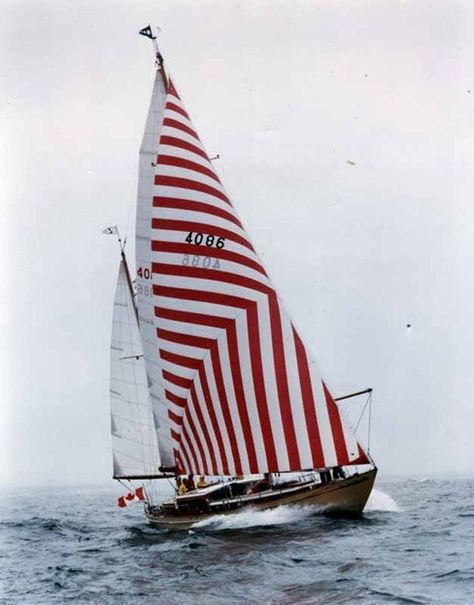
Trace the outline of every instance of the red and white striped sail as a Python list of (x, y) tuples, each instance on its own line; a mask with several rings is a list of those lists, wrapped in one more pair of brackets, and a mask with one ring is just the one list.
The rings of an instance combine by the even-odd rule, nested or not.
[(329, 392), (254, 249), (213, 167), (183, 104), (170, 80), (168, 87), (155, 170), (151, 232), (154, 323), (158, 340), (157, 356), (161, 366), (167, 429), (171, 437), (175, 463), (181, 472), (226, 475), (300, 470), (363, 462), (367, 459)]

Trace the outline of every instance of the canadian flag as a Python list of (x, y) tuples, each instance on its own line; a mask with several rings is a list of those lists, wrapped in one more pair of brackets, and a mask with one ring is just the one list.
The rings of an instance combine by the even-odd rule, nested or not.
[(138, 500), (142, 500), (142, 502), (145, 498), (144, 497), (144, 491), (143, 487), (138, 487), (135, 491), (135, 495)]
[(125, 497), (122, 496), (117, 499), (117, 505), (122, 508), (126, 507), (127, 505), (126, 500), (125, 502)]
[(135, 493), (131, 492), (129, 493), (125, 496), (126, 500), (131, 501), (135, 499)]

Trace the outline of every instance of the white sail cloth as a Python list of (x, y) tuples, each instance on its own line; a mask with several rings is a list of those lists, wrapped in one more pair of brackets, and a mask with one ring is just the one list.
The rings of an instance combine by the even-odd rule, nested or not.
[(120, 264), (114, 303), (112, 334), (110, 355), (111, 359), (110, 372), (111, 425), (113, 454), (113, 468), (114, 476), (147, 475), (156, 474), (160, 465), (156, 436), (152, 416), (140, 334), (138, 328), (135, 310), (128, 283), (123, 260)]
[(140, 317), (153, 318), (155, 334), (147, 322), (146, 359), (154, 397), (155, 420), (159, 422), (160, 448), (165, 442), (168, 456), (181, 472), (212, 474), (240, 474), (287, 471), (365, 462), (366, 457), (328, 390), (269, 279), (213, 167), (190, 119), (173, 85), (169, 82), (160, 132), (153, 191), (148, 203), (151, 219), (151, 279), (153, 286), (151, 302), (139, 297)]
[(164, 113), (164, 108), (167, 94), (162, 70), (158, 69), (156, 73), (140, 151), (136, 222), (136, 282), (138, 315), (149, 388), (162, 465), (166, 467), (174, 466), (173, 444), (166, 416), (166, 407), (163, 403), (163, 390), (161, 370), (157, 353), (158, 343), (156, 332), (153, 324), (154, 310), (152, 296), (151, 271), (151, 233), (152, 203), (154, 184), (155, 165), (158, 149), (160, 131)]

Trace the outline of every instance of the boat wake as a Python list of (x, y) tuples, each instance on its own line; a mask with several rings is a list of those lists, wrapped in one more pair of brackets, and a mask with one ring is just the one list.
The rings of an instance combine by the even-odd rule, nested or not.
[(397, 513), (402, 512), (400, 508), (393, 498), (389, 495), (377, 489), (373, 489), (369, 497), (368, 501), (364, 510), (364, 512), (393, 512)]
[(315, 514), (317, 510), (315, 506), (293, 506), (283, 505), (272, 509), (260, 511), (250, 509), (230, 515), (220, 514), (193, 524), (192, 529), (202, 529), (202, 528), (219, 530), (226, 529), (235, 529), (248, 528), (258, 526), (269, 526), (287, 524), (302, 520)]

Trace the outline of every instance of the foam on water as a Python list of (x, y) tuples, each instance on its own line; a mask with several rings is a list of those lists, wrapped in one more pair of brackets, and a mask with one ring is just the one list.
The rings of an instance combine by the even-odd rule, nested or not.
[(395, 501), (391, 496), (377, 489), (373, 489), (371, 493), (368, 501), (364, 510), (366, 512), (380, 511), (381, 512), (401, 512), (400, 508)]
[(315, 514), (317, 509), (313, 506), (295, 506), (283, 505), (272, 509), (263, 511), (251, 509), (229, 515), (221, 514), (193, 524), (192, 528), (234, 529), (247, 528), (257, 526), (267, 526), (287, 524), (299, 521)]

